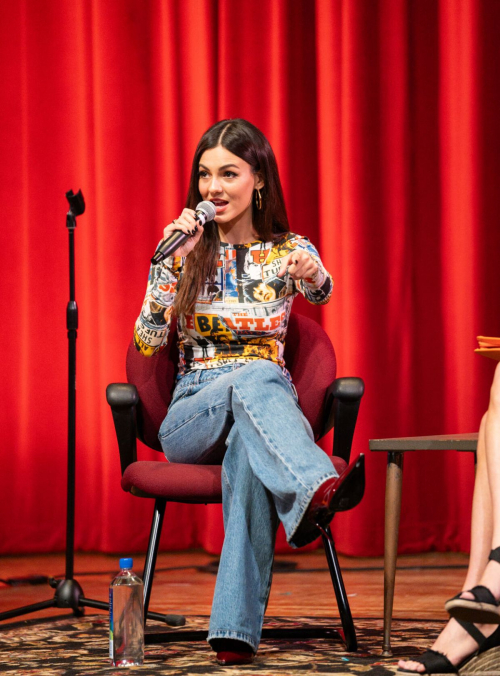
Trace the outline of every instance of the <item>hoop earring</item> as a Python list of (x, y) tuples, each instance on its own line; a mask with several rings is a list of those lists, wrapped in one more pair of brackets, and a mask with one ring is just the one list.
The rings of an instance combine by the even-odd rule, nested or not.
[(256, 206), (258, 210), (261, 210), (262, 208), (262, 198), (261, 194), (260, 189), (256, 189), (256, 196), (255, 194)]

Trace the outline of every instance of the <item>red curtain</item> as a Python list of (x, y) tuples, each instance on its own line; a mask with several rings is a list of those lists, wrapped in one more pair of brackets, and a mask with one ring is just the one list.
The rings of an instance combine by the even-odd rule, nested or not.
[[(124, 379), (124, 357), (145, 290), (149, 259), (166, 223), (179, 213), (184, 202), (191, 159), (198, 138), (211, 123), (226, 117), (246, 117), (266, 132), (278, 157), (292, 228), (315, 241), (336, 281), (333, 302), (320, 310), (300, 301), (297, 309), (321, 321), (334, 341), (341, 375), (360, 375), (367, 384), (355, 439), (355, 453), (367, 452), (367, 493), (360, 507), (336, 518), (335, 532), (340, 552), (371, 556), (382, 552), (385, 457), (368, 453), (369, 438), (474, 431), (486, 406), (494, 364), (473, 354), (476, 335), (500, 335), (498, 185), (500, 171), (499, 4), (498, 0), (212, 0), (47, 0), (14, 0), (3, 5), (0, 26), (1, 123), (0, 166), (3, 350), (3, 399), (1, 408), (0, 553), (39, 552), (65, 548), (67, 359), (65, 309), (69, 297), (65, 191), (81, 188), (88, 206), (76, 229), (76, 295), (80, 313), (78, 340), (76, 547), (87, 550), (131, 552), (145, 548), (152, 504), (122, 493), (116, 441), (104, 394), (107, 383)], [(473, 475), (472, 454), (416, 453), (405, 461), (401, 551), (468, 549)], [(167, 513), (162, 547), (171, 549), (200, 546), (217, 553), (223, 537), (219, 507), (172, 505)], [(157, 455), (143, 448), (142, 458)]]

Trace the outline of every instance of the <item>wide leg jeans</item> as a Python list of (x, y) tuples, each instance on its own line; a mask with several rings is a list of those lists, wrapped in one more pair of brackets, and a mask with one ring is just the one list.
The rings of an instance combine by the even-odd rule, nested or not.
[(318, 537), (317, 529), (303, 517), (316, 490), (328, 478), (338, 476), (328, 456), (314, 443), (311, 427), (298, 405), (294, 389), (276, 364), (265, 360), (257, 360), (245, 365), (234, 365), (192, 372), (180, 379), (167, 415), (160, 429), (159, 436), (165, 455), (170, 462), (201, 464), (222, 464), (222, 487), (225, 536), (215, 590), (208, 639), (231, 638), (246, 642), (256, 651), (260, 641), (263, 619), (270, 590), (276, 531), (280, 520), (283, 524), (288, 541), (293, 547), (302, 546)]

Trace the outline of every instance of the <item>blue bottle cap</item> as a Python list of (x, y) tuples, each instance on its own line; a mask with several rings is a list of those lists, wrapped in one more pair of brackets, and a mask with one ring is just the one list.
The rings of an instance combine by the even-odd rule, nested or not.
[(120, 558), (119, 563), (120, 569), (132, 569), (133, 565), (133, 559), (131, 558)]

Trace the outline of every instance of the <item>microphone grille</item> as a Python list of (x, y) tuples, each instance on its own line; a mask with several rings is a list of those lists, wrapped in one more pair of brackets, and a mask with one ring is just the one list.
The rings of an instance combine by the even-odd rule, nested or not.
[(207, 221), (211, 221), (215, 218), (216, 214), (216, 209), (213, 203), (209, 201), (201, 201), (196, 207), (196, 211), (203, 211), (207, 216)]

